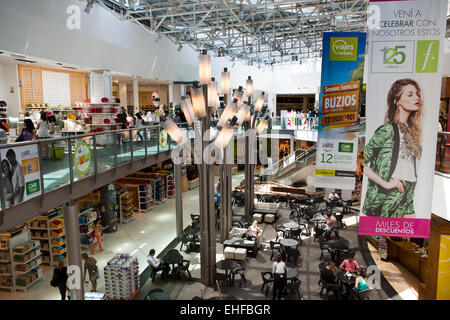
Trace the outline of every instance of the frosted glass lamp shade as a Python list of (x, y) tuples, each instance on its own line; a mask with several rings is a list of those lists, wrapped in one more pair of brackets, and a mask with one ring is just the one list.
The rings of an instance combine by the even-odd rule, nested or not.
[(201, 85), (208, 84), (210, 83), (211, 79), (211, 58), (209, 55), (205, 54), (201, 54), (199, 57), (199, 81)]
[(181, 107), (187, 121), (189, 125), (193, 125), (191, 124), (197, 119), (194, 113), (194, 110), (191, 101), (189, 97), (183, 96), (181, 99)]
[(242, 125), (243, 122), (248, 120), (250, 120), (246, 118), (249, 116), (250, 112), (250, 106), (246, 103), (244, 102), (239, 110), (237, 114), (237, 122), (235, 122), (239, 125)]
[(222, 128), (219, 134), (214, 143), (216, 147), (221, 149), (225, 149), (228, 144), (233, 136), (234, 136), (235, 130), (234, 128)]
[(267, 128), (268, 124), (268, 120), (266, 119), (262, 119), (258, 126), (257, 126), (256, 130), (259, 135), (261, 133)]
[(237, 105), (238, 108), (240, 108), (242, 103), (243, 91), (239, 90), (237, 90), (234, 92), (233, 99), (237, 99), (238, 100)]
[(253, 80), (249, 77), (246, 81), (246, 96), (248, 97), (252, 97), (253, 95)]
[(230, 90), (230, 72), (226, 71), (225, 71), (221, 73), (221, 93), (224, 94), (229, 94)]
[(178, 145), (185, 143), (187, 141), (187, 137), (185, 135), (177, 125), (172, 119), (168, 118), (162, 124), (163, 128), (165, 129), (172, 139)]
[(206, 110), (205, 101), (203, 93), (203, 88), (201, 87), (194, 88), (192, 90), (192, 102), (195, 116), (199, 118), (205, 117), (206, 115)]
[(217, 125), (219, 127), (224, 127), (224, 126), (228, 120), (232, 118), (236, 113), (237, 109), (237, 99), (234, 99), (225, 109), (222, 113), (222, 114)]
[(265, 93), (263, 91), (260, 96), (258, 98), (256, 102), (254, 110), (256, 111), (254, 112), (260, 112), (262, 109), (262, 105), (263, 107)]
[(211, 81), (208, 86), (208, 106), (214, 108), (212, 107), (216, 107), (218, 99), (217, 84), (217, 82), (212, 80)]

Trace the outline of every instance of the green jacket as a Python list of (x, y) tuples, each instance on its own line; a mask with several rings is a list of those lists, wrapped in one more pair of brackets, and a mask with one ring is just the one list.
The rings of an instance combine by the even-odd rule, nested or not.
[[(365, 158), (364, 165), (369, 167), (379, 176), (385, 181), (389, 181), (395, 169), (398, 158), (400, 139), (398, 127), (396, 123), (386, 123), (377, 129), (365, 149)], [(368, 184), (365, 202), (364, 201), (363, 212), (366, 215), (373, 215), (373, 211), (380, 207), (381, 203), (377, 203), (383, 200), (376, 196), (380, 193), (386, 194), (389, 192), (368, 178)]]

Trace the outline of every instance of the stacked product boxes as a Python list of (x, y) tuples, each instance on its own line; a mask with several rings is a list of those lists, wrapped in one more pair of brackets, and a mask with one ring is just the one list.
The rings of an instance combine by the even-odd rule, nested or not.
[(104, 269), (106, 292), (108, 299), (129, 299), (133, 294), (136, 291), (140, 288), (139, 271), (139, 264), (137, 258), (127, 254), (118, 254), (108, 262)]

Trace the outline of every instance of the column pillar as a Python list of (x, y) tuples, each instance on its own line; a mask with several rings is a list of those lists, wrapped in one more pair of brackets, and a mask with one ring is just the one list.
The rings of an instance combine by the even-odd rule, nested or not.
[(182, 196), (181, 165), (174, 165), (175, 190), (176, 202), (176, 224), (177, 236), (181, 236), (183, 233), (183, 211)]
[(67, 246), (68, 266), (75, 266), (79, 267), (81, 279), (79, 279), (79, 283), (81, 284), (80, 289), (71, 289), (71, 300), (84, 300), (83, 266), (82, 262), (81, 253), (81, 248), (79, 228), (78, 217), (77, 203), (72, 200), (66, 204), (64, 212), (64, 217), (66, 237)]
[(125, 108), (126, 110), (127, 108), (128, 102), (127, 91), (127, 87), (126, 83), (119, 83), (119, 92), (120, 106)]
[[(205, 163), (203, 159), (203, 152), (211, 141), (202, 141), (200, 172), (200, 212), (201, 234), (201, 258), (201, 280), (202, 284), (209, 287), (214, 285), (214, 276), (216, 257), (216, 230), (215, 226), (216, 222), (216, 217), (214, 205), (214, 167)], [(207, 113), (206, 117), (202, 119), (202, 140), (204, 133), (209, 129), (212, 110), (207, 106)], [(203, 85), (203, 94), (206, 102), (207, 102), (208, 92), (208, 85)]]
[(168, 85), (168, 96), (169, 102), (168, 100), (168, 104), (169, 106), (171, 102), (175, 107), (174, 98), (174, 84), (172, 83)]
[(139, 111), (139, 93), (138, 80), (136, 79), (134, 80), (133, 81), (133, 87), (134, 109), (134, 113), (140, 112)]

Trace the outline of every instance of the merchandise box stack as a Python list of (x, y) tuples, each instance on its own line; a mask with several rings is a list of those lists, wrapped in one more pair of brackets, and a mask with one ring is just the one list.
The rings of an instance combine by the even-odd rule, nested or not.
[(146, 212), (153, 208), (153, 195), (152, 186), (149, 184), (142, 184), (140, 185), (139, 186), (139, 211), (142, 212)]
[(137, 258), (128, 254), (118, 254), (108, 262), (104, 269), (106, 292), (108, 299), (120, 299), (125, 300), (130, 299), (140, 287), (139, 272), (139, 264)]

